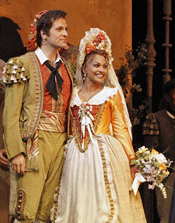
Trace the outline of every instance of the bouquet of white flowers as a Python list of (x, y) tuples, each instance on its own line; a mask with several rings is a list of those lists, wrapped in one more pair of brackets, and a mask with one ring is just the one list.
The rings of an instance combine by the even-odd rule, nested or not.
[(140, 173), (137, 173), (133, 183), (132, 187), (136, 195), (140, 182), (148, 181), (146, 182), (152, 182), (148, 186), (149, 189), (154, 189), (155, 187), (156, 186), (160, 188), (165, 199), (167, 196), (166, 191), (164, 186), (162, 182), (169, 174), (169, 172), (167, 168), (169, 168), (173, 162), (174, 161), (167, 160), (165, 156), (154, 149), (150, 150), (144, 146), (140, 147), (136, 153), (136, 155), (137, 159), (132, 161), (133, 165), (140, 170)]

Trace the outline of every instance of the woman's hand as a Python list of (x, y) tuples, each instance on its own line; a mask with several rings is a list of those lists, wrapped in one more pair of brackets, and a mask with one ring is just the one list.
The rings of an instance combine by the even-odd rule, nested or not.
[(134, 166), (131, 166), (130, 168), (131, 170), (131, 174), (134, 181), (135, 175), (136, 173), (140, 173), (140, 170)]

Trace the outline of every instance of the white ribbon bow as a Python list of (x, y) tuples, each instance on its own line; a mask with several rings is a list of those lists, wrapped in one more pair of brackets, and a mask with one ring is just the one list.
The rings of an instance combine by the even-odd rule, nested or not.
[(93, 127), (93, 122), (94, 118), (91, 113), (90, 111), (92, 111), (92, 107), (90, 106), (86, 106), (86, 104), (84, 104), (81, 108), (80, 106), (79, 114), (81, 118), (80, 119), (81, 126), (81, 130), (83, 137), (82, 147), (81, 150), (84, 151), (84, 142), (85, 132), (85, 128), (86, 126), (91, 140), (94, 145), (95, 145), (95, 141), (93, 140), (97, 139), (105, 143), (106, 142), (103, 136), (101, 135), (103, 134), (97, 135), (96, 134)]
[(140, 184), (141, 183), (146, 181), (144, 177), (143, 177), (141, 173), (136, 173), (135, 176), (134, 183), (133, 181), (132, 188), (133, 190), (135, 195), (136, 195)]
[[(90, 137), (92, 142), (94, 143), (93, 136), (92, 137), (92, 133), (93, 131), (94, 134), (93, 125), (92, 121), (94, 120), (94, 119), (90, 112), (89, 113), (83, 116), (83, 118), (82, 116), (80, 121), (81, 123), (81, 129), (83, 137), (82, 149), (84, 150), (84, 141), (85, 131), (85, 127), (87, 127), (88, 131)], [(92, 131), (91, 133), (91, 128), (92, 130)]]

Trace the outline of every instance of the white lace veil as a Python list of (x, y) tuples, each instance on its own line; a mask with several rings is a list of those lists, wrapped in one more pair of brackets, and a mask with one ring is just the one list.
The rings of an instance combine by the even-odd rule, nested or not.
[(107, 77), (105, 81), (105, 86), (112, 87), (118, 87), (119, 90), (122, 97), (122, 100), (124, 112), (126, 120), (126, 123), (131, 137), (132, 139), (132, 132), (131, 130), (132, 126), (130, 120), (128, 111), (123, 93), (122, 89), (118, 81), (118, 79), (115, 72), (113, 67), (112, 62), (114, 60), (111, 53), (111, 42), (107, 34), (103, 31), (98, 28), (91, 28), (90, 31), (85, 32), (85, 37), (81, 39), (79, 47), (79, 55), (77, 59), (76, 78), (76, 85), (79, 87), (83, 85), (83, 77), (81, 71), (82, 66), (86, 55), (86, 52), (85, 51), (87, 46), (92, 44), (95, 39), (97, 38), (98, 34), (103, 33), (105, 36), (106, 40), (100, 42), (99, 45), (95, 45), (96, 49), (101, 49), (106, 51), (108, 55), (109, 61), (108, 69), (108, 73)]

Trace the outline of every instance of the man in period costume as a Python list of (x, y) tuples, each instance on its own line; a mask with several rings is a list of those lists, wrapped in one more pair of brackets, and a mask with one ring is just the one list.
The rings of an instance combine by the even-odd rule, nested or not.
[[(1, 32), (0, 39), (0, 174), (1, 178), (0, 191), (3, 191), (3, 195), (0, 198), (0, 216), (2, 217), (2, 221), (7, 222), (8, 216), (9, 214), (9, 223), (13, 222), (14, 214), (14, 202), (15, 204), (14, 194), (16, 194), (16, 178), (15, 180), (16, 175), (13, 171), (9, 166), (10, 162), (7, 158), (6, 152), (4, 148), (3, 139), (3, 135), (2, 118), (4, 103), (5, 90), (4, 85), (2, 82), (3, 75), (2, 74), (3, 68), (8, 60), (13, 57), (19, 56), (26, 53), (26, 49), (23, 44), (21, 37), (18, 31), (21, 28), (9, 18), (3, 16), (1, 17), (0, 18), (0, 28)], [(11, 185), (10, 188), (10, 207), (9, 204), (9, 184)], [(9, 169), (10, 171), (10, 182), (9, 179)]]
[[(146, 118), (145, 122), (143, 125), (143, 131), (145, 146), (154, 147), (158, 152), (163, 153), (167, 158), (173, 161), (175, 160), (175, 79), (172, 79), (165, 84), (164, 89), (164, 93), (163, 98), (160, 103), (165, 105), (163, 109), (153, 114), (149, 114)], [(172, 222), (174, 200), (173, 199), (173, 189), (175, 181), (175, 172), (172, 170), (170, 174), (166, 180), (165, 185), (167, 193), (167, 199), (164, 199), (161, 191), (156, 188), (156, 193), (157, 209), (160, 220), (159, 223), (171, 223), (175, 222), (175, 218)]]
[(53, 196), (58, 183), (61, 172), (63, 160), (63, 148), (66, 138), (66, 132), (68, 120), (68, 111), (72, 89), (72, 80), (73, 72), (69, 63), (59, 56), (59, 50), (67, 48), (67, 24), (65, 18), (66, 12), (57, 10), (43, 11), (37, 14), (30, 28), (30, 34), (27, 48), (29, 52), (22, 56), (10, 59), (7, 63), (4, 81), (6, 85), (5, 102), (3, 117), (5, 145), (8, 157), (11, 162), (12, 169), (18, 174), (17, 179), (17, 197), (15, 210), (16, 214), (15, 218), (15, 222), (21, 222), (30, 223), (35, 221), (40, 222), (49, 222), (50, 210), (53, 203)]

